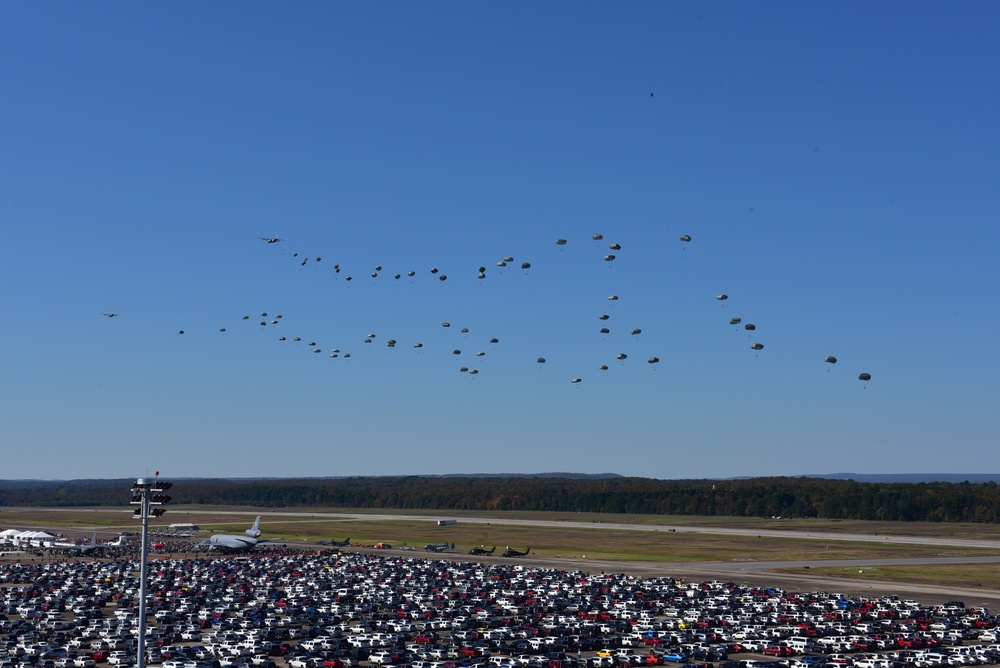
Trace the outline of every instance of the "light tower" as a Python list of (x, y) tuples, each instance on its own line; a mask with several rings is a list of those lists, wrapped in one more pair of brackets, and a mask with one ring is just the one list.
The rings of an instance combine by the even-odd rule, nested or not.
[(131, 489), (132, 497), (129, 504), (139, 506), (134, 510), (133, 517), (142, 520), (141, 538), (139, 604), (138, 635), (136, 664), (138, 668), (146, 668), (145, 646), (146, 614), (147, 563), (148, 551), (148, 521), (150, 517), (159, 517), (167, 511), (162, 506), (170, 501), (171, 497), (164, 493), (172, 487), (172, 483), (158, 480), (158, 470), (153, 480), (138, 478)]

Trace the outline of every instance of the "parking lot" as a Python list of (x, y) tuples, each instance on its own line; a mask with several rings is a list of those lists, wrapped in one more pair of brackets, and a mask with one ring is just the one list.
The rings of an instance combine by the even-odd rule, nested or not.
[[(301, 554), (285, 550), (283, 554), (155, 560), (149, 569), (147, 662), (168, 668), (275, 667), (305, 668), (389, 665), (416, 668), (575, 668), (579, 664), (595, 668), (682, 663), (745, 668), (772, 661), (794, 668), (853, 665), (863, 668), (893, 668), (992, 664), (1000, 660), (995, 617), (986, 609), (969, 607), (959, 600), (932, 606), (890, 595), (864, 598), (828, 592), (798, 592), (718, 581), (684, 582), (669, 576), (647, 577), (534, 566), (520, 561), (477, 563), (403, 555), (329, 551)], [(62, 668), (135, 663), (138, 569), (135, 560), (70, 559), (61, 561), (9, 562), (0, 565), (0, 593), (3, 603), (0, 668)]]

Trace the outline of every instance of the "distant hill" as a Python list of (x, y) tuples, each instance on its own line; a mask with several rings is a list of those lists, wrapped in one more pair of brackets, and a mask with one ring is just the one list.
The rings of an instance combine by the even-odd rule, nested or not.
[(832, 473), (828, 474), (808, 474), (802, 477), (823, 479), (842, 480), (853, 480), (857, 482), (906, 483), (920, 483), (943, 482), (959, 483), (966, 482), (977, 484), (991, 482), (1000, 483), (1000, 474), (919, 473), (905, 474), (868, 474), (846, 473)]
[[(0, 480), (0, 489), (28, 489), (70, 487), (76, 488), (109, 487), (119, 487), (130, 488), (136, 479), (85, 479), (63, 480), (23, 479)], [(599, 480), (624, 478), (621, 474), (609, 473), (542, 472), (544, 473), (484, 473), (462, 474), (442, 474), (411, 476), (417, 478), (435, 479), (446, 478), (481, 478), (518, 479), (525, 478), (583, 480)], [(169, 481), (198, 481), (253, 482), (310, 481), (314, 482), (338, 480), (391, 478), (397, 476), (321, 476), (304, 478), (300, 477), (284, 477), (263, 476), (259, 477), (170, 477)]]

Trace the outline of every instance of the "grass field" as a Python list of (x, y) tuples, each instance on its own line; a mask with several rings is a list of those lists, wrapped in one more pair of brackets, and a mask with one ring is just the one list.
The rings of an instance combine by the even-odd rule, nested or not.
[[(809, 572), (813, 575), (837, 577), (856, 582), (881, 581), (971, 587), (997, 588), (1000, 584), (998, 580), (1000, 564), (965, 564), (963, 565), (880, 566), (869, 566), (862, 568), (835, 567), (812, 568)], [(781, 572), (799, 572), (798, 569), (788, 569)]]

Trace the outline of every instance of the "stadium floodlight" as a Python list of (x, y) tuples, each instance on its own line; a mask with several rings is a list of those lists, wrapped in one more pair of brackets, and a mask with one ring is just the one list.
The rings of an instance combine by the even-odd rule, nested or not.
[(140, 562), (140, 574), (138, 624), (138, 638), (136, 664), (137, 668), (146, 668), (145, 644), (146, 626), (146, 602), (148, 546), (148, 521), (150, 517), (158, 518), (167, 511), (162, 506), (170, 502), (171, 497), (163, 493), (172, 488), (172, 483), (158, 480), (159, 471), (153, 479), (138, 478), (132, 487), (130, 505), (138, 506), (133, 513), (133, 517), (142, 521)]

